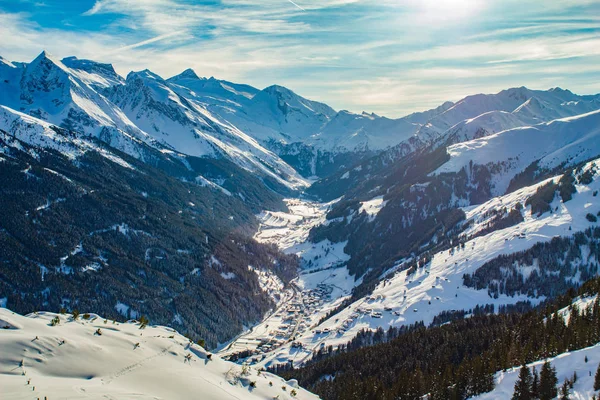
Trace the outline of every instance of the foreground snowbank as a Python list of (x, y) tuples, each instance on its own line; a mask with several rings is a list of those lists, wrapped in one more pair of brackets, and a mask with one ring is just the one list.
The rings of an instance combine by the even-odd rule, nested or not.
[[(125, 398), (148, 399), (183, 399), (200, 398), (208, 400), (235, 399), (317, 399), (317, 397), (276, 376), (221, 360), (207, 352), (170, 328), (158, 326), (149, 326), (142, 330), (137, 322), (113, 323), (93, 314), (74, 321), (71, 316), (44, 312), (22, 316), (5, 309), (0, 309), (0, 383), (2, 398), (13, 399), (49, 398), (88, 399)], [(54, 318), (61, 320), (57, 325), (51, 326)]]

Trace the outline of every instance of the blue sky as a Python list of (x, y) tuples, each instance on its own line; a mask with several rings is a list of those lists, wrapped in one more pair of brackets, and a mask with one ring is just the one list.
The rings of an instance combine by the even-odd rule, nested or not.
[(29, 61), (44, 49), (60, 57), (73, 55), (112, 63), (120, 74), (147, 68), (167, 78), (191, 66), (200, 76), (213, 76), (262, 88), (274, 83), (286, 86), (304, 96), (327, 103), (333, 107), (357, 112), (366, 111), (394, 117), (434, 107), (447, 100), (457, 100), (468, 94), (496, 92), (507, 87), (521, 86), (542, 89), (558, 86), (583, 94), (600, 93), (600, 0), (293, 0), (0, 0), (0, 55), (13, 61)]

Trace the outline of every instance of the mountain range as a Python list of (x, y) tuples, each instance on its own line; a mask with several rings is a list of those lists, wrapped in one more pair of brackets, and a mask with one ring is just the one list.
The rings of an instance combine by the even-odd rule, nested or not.
[[(24, 315), (38, 311), (56, 312), (27, 318), (5, 312), (0, 317), (15, 330), (8, 342), (14, 359), (20, 335), (46, 328), (47, 321), (79, 310), (119, 321), (150, 319), (153, 324), (171, 326), (230, 360), (265, 368), (294, 377), (325, 398), (384, 398), (374, 371), (383, 371), (382, 359), (363, 363), (374, 368), (361, 376), (328, 370), (351, 349), (362, 357), (371, 352), (362, 348), (392, 341), (420, 330), (434, 337), (446, 323), (450, 331), (472, 317), (493, 337), (491, 326), (511, 326), (512, 321), (490, 317), (541, 309), (569, 293), (569, 302), (598, 275), (598, 205), (600, 149), (600, 95), (577, 95), (566, 89), (534, 90), (519, 86), (493, 94), (478, 94), (394, 120), (368, 112), (357, 114), (305, 98), (278, 84), (260, 90), (249, 85), (202, 77), (190, 69), (166, 79), (146, 69), (120, 76), (110, 64), (70, 57), (59, 59), (44, 51), (30, 63), (0, 61), (0, 306)], [(501, 369), (539, 360), (544, 350), (522, 359), (516, 350), (502, 355), (502, 361), (481, 364), (469, 355), (455, 359), (441, 382), (432, 371), (422, 371), (433, 383), (421, 383), (411, 399), (466, 378), (461, 368), (476, 368), (489, 378)], [(72, 318), (67, 336), (88, 346), (85, 328), (94, 324)], [(113, 348), (126, 346), (131, 325), (116, 329)], [(226, 376), (224, 363), (214, 371), (214, 383)], [(489, 384), (469, 389), (471, 395), (489, 392)], [(180, 357), (186, 343), (172, 343)], [(198, 350), (193, 360), (205, 360), (205, 352)], [(126, 364), (137, 365), (137, 356), (128, 356)], [(157, 338), (169, 329), (157, 327)], [(409, 353), (422, 345), (411, 342)], [(258, 396), (274, 391), (260, 388)]]

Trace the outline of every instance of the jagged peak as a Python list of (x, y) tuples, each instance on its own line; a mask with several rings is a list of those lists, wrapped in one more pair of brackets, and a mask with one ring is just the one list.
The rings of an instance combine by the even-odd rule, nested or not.
[(182, 79), (190, 79), (199, 80), (204, 78), (200, 78), (192, 68), (188, 68), (179, 74), (172, 77), (167, 80), (172, 81), (176, 81)]
[(50, 71), (60, 71), (61, 74), (68, 75), (69, 73), (69, 68), (62, 63), (59, 59), (55, 57), (51, 54), (44, 50), (30, 63), (26, 65), (25, 70), (25, 74), (30, 75), (35, 75), (41, 73), (47, 73)]
[(55, 64), (60, 67), (64, 67), (64, 66), (61, 61), (50, 53), (45, 50), (44, 50), (28, 65), (32, 65), (37, 64), (43, 61), (43, 60), (47, 60)]
[(130, 81), (138, 79), (149, 80), (153, 80), (161, 82), (164, 82), (164, 79), (158, 75), (154, 73), (148, 69), (145, 69), (141, 71), (133, 71), (128, 74), (126, 78), (126, 81)]
[(103, 63), (92, 60), (86, 59), (80, 59), (75, 56), (70, 56), (62, 59), (61, 62), (69, 68), (78, 69), (88, 72), (92, 72), (101, 71), (110, 75), (114, 77), (119, 77), (114, 68), (112, 64), (108, 63)]

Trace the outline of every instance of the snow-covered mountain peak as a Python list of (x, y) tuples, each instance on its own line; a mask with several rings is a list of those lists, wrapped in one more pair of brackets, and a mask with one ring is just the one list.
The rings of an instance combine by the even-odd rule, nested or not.
[(176, 81), (182, 79), (193, 79), (197, 80), (201, 79), (192, 68), (188, 68), (181, 73), (170, 78), (168, 79), (171, 80)]
[(68, 69), (61, 61), (53, 57), (48, 52), (44, 51), (29, 64), (26, 67), (21, 82), (21, 94), (20, 98), (23, 103), (30, 105), (37, 103), (41, 105), (45, 112), (52, 114), (60, 111), (72, 100), (71, 95), (71, 83), (69, 78)]
[(165, 80), (157, 74), (154, 73), (148, 69), (145, 69), (141, 71), (132, 71), (128, 74), (126, 78), (126, 82), (128, 82), (140, 79), (145, 80), (152, 80), (161, 82), (165, 82)]
[(492, 194), (497, 195), (505, 193), (513, 177), (524, 170), (534, 162), (538, 162), (541, 167), (550, 170), (562, 165), (569, 166), (585, 161), (600, 154), (600, 109), (586, 114), (558, 119), (528, 127), (521, 126), (511, 129), (502, 131), (486, 137), (458, 143), (449, 147), (450, 160), (439, 168), (436, 172), (458, 172), (463, 168), (467, 168), (471, 163), (483, 166), (490, 165), (494, 167), (492, 174)]
[(124, 80), (115, 70), (112, 64), (106, 63), (102, 63), (91, 60), (84, 59), (80, 59), (74, 56), (64, 58), (61, 60), (63, 64), (71, 69), (85, 72), (96, 77), (90, 82), (101, 88), (109, 87), (118, 84), (123, 84)]
[(44, 50), (30, 63), (28, 64), (27, 68), (31, 70), (38, 68), (40, 66), (51, 67), (49, 66), (53, 65), (64, 70), (68, 69), (62, 62), (61, 60), (54, 56), (50, 53)]
[(277, 85), (272, 85), (259, 92), (253, 99), (255, 104), (271, 105), (273, 111), (278, 110), (284, 116), (295, 110), (302, 113), (306, 114), (320, 115), (327, 119), (336, 114), (335, 110), (325, 104), (310, 100), (300, 96), (291, 90), (285, 87)]

